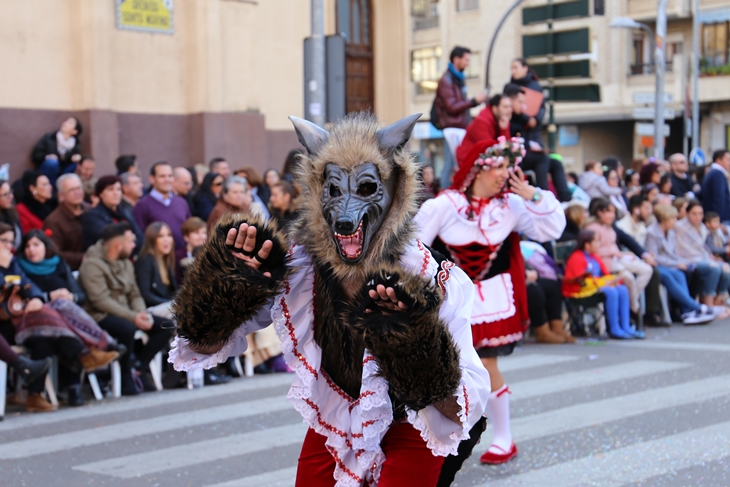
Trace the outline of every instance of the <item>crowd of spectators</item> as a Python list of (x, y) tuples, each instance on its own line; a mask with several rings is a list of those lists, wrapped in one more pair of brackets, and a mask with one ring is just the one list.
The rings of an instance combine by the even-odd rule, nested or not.
[[(134, 155), (120, 155), (115, 162), (116, 174), (96, 175), (96, 161), (80, 152), (81, 124), (73, 117), (65, 120), (58, 131), (45, 134), (32, 151), (33, 168), (26, 170), (16, 182), (0, 181), (0, 272), (6, 283), (0, 314), (0, 360), (6, 361), (27, 385), (26, 410), (43, 412), (57, 409), (42, 394), (51, 355), (60, 358), (59, 392), (69, 406), (83, 405), (81, 373), (101, 370), (115, 360), (121, 365), (121, 394), (132, 395), (157, 390), (149, 365), (158, 352), (166, 353), (175, 327), (170, 304), (196, 254), (217, 220), (228, 212), (250, 211), (276, 220), (285, 228), (297, 217), (291, 174), (299, 153), (293, 150), (287, 160), (283, 179), (276, 169), (268, 169), (262, 178), (253, 166), (233, 171), (225, 158), (213, 158), (206, 167), (175, 167), (166, 161), (153, 164), (148, 175), (143, 175)], [(279, 341), (270, 335), (251, 336), (246, 359), (252, 361), (257, 373), (290, 372), (282, 359)], [(232, 360), (222, 367), (205, 373), (206, 385), (224, 383), (241, 373)], [(185, 376), (168, 368), (162, 381), (167, 388), (186, 385)]]

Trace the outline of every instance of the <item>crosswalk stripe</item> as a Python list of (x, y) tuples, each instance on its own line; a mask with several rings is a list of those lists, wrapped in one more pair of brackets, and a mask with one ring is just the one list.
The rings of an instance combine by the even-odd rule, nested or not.
[(241, 478), (217, 484), (206, 486), (207, 487), (291, 487), (294, 483), (296, 477), (297, 467), (290, 467), (260, 474)]
[(641, 482), (656, 476), (726, 458), (730, 455), (730, 421), (705, 427), (637, 444), (527, 472), (499, 480), (490, 481), (484, 486), (493, 487), (515, 487), (519, 486), (564, 487), (595, 485), (618, 487), (623, 485)]
[(616, 381), (624, 380), (690, 367), (692, 364), (685, 363), (661, 361), (651, 361), (639, 360), (577, 372), (573, 372), (510, 384), (509, 386), (515, 400), (538, 397), (553, 393), (593, 386)]
[(730, 375), (723, 375), (639, 392), (572, 406), (518, 418), (512, 420), (512, 430), (516, 441), (525, 441), (618, 420), (666, 409), (697, 403), (711, 399), (730, 395)]
[(106, 400), (102, 402), (89, 404), (82, 408), (66, 409), (51, 414), (37, 415), (30, 414), (19, 417), (6, 416), (4, 421), (0, 425), (0, 432), (42, 425), (64, 422), (77, 419), (87, 419), (91, 417), (130, 411), (165, 405), (172, 403), (178, 404), (216, 397), (251, 391), (264, 392), (268, 389), (290, 385), (293, 380), (292, 374), (278, 374), (274, 376), (268, 376), (264, 379), (258, 378), (249, 378), (237, 380), (228, 384), (216, 386), (210, 386), (194, 391), (185, 390), (163, 391), (158, 393), (146, 394), (140, 397), (124, 398), (120, 400)]
[(562, 355), (538, 354), (516, 354), (506, 357), (500, 358), (499, 363), (500, 372), (510, 372), (527, 369), (560, 364), (570, 362), (576, 361), (580, 358), (576, 356)]
[(113, 424), (105, 426), (62, 433), (54, 435), (0, 444), (0, 459), (16, 459), (120, 440), (182, 428), (186, 428), (264, 414), (270, 412), (276, 412), (293, 409), (283, 395), (270, 398), (241, 402), (222, 406), (190, 411), (145, 419)]
[(713, 343), (683, 342), (672, 342), (654, 341), (640, 340), (642, 341), (611, 342), (610, 346), (616, 346), (632, 348), (644, 348), (670, 350), (697, 351), (724, 352), (730, 352), (730, 345), (726, 345)]
[(189, 467), (207, 462), (263, 451), (273, 448), (301, 443), (308, 427), (302, 422), (248, 433), (238, 434), (198, 442), (100, 461), (72, 467), (74, 470), (106, 475), (121, 478), (133, 478), (179, 468)]

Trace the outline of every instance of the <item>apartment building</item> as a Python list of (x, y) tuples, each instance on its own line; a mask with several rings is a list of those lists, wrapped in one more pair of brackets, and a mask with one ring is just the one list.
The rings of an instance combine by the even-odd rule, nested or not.
[[(579, 170), (586, 161), (614, 154), (626, 162), (652, 154), (652, 118), (655, 83), (650, 36), (643, 31), (608, 27), (616, 17), (628, 17), (655, 29), (657, 0), (525, 0), (507, 19), (498, 35), (492, 56), (490, 82), (493, 92), (499, 92), (510, 77), (510, 59), (524, 56), (537, 73), (553, 104), (554, 126), (550, 127), (548, 115), (544, 121), (546, 129), (554, 128), (556, 152), (562, 154), (568, 169)], [(411, 111), (429, 112), (437, 80), (446, 68), (450, 49), (455, 45), (469, 46), (474, 52), (467, 76), (467, 87), (472, 94), (485, 86), (485, 60), (490, 39), (498, 21), (512, 2), (496, 0), (411, 0)], [(699, 0), (701, 70), (699, 84), (701, 121), (700, 144), (707, 152), (727, 146), (730, 128), (730, 31), (730, 0)], [(690, 113), (692, 33), (692, 0), (669, 0), (667, 12), (665, 99), (669, 135), (666, 139), (666, 154), (687, 150), (686, 114)], [(422, 156), (439, 167), (443, 144), (438, 131), (422, 126), (417, 130)]]

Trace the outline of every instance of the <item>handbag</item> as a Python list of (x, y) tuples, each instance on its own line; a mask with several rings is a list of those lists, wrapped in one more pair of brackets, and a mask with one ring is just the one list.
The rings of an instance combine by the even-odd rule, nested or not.
[(6, 321), (24, 314), (27, 302), (26, 291), (30, 289), (30, 284), (24, 287), (20, 285), (20, 278), (11, 279), (18, 276), (5, 276), (6, 281), (0, 296), (0, 320)]

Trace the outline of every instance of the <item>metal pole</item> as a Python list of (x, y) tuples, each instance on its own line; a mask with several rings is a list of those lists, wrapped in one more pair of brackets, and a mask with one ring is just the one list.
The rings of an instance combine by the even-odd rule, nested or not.
[(490, 89), (490, 65), (493, 48), (498, 34), (501, 28), (508, 17), (519, 5), (523, 0), (516, 0), (505, 13), (500, 20), (497, 25), (494, 31), (489, 45), (487, 58), (486, 63), (486, 73), (485, 80), (487, 91), (491, 90)]
[(324, 25), (324, 9), (323, 0), (311, 0), (312, 59), (312, 79), (308, 81), (308, 88), (310, 92), (310, 106), (308, 107), (312, 122), (322, 127), (325, 125), (326, 117), (326, 107), (325, 48)]
[(699, 0), (693, 0), (693, 29), (692, 86), (692, 149), (700, 147), (699, 140), (699, 126), (700, 122), (699, 109), (699, 98), (698, 91), (700, 62), (699, 55), (699, 10)]
[(659, 0), (656, 25), (655, 57), (654, 68), (655, 66), (656, 89), (655, 114), (654, 155), (658, 162), (664, 159), (664, 98), (665, 52), (666, 24), (667, 26), (666, 9), (668, 0)]
[(548, 28), (548, 80), (550, 90), (550, 99), (548, 100), (549, 118), (547, 130), (548, 136), (548, 150), (551, 154), (556, 152), (556, 134), (557, 130), (555, 122), (554, 109), (554, 50), (553, 27), (554, 9), (553, 0), (548, 0), (547, 8)]

